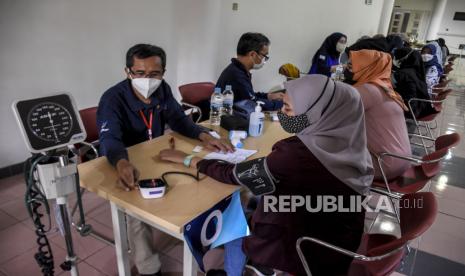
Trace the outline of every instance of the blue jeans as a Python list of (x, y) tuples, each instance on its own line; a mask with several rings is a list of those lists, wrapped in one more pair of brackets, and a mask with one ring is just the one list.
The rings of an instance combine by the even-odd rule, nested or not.
[(243, 272), (246, 262), (246, 255), (242, 252), (242, 247), (243, 237), (238, 239), (234, 240), (224, 244), (225, 253), (224, 260), (224, 269), (228, 276), (242, 276)]

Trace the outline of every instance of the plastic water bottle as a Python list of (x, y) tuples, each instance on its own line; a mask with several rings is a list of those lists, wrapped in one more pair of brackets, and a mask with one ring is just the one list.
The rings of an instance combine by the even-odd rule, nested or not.
[(213, 125), (220, 125), (223, 103), (223, 97), (221, 93), (221, 88), (217, 87), (216, 87), (211, 97), (210, 112), (210, 124)]
[(257, 104), (255, 108), (255, 112), (252, 112), (250, 116), (249, 127), (249, 135), (253, 137), (256, 137), (262, 135), (263, 131), (264, 121), (264, 113), (262, 112), (262, 108), (260, 105), (265, 103), (258, 101), (257, 100)]
[(336, 68), (335, 73), (333, 73), (334, 75), (333, 80), (339, 81), (343, 81), (344, 80), (344, 76), (343, 71), (344, 73), (344, 67), (342, 65), (338, 65)]
[(226, 85), (223, 94), (223, 114), (226, 115), (231, 115), (233, 114), (233, 110), (234, 94), (232, 90), (232, 86), (230, 85)]

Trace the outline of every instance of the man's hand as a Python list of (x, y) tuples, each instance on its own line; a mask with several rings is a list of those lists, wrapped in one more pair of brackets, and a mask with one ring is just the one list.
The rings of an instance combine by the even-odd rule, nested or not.
[(184, 159), (189, 155), (184, 152), (178, 150), (170, 149), (167, 149), (160, 151), (159, 156), (161, 160), (168, 161), (175, 163), (180, 163), (181, 165), (184, 161)]
[(234, 148), (232, 144), (227, 140), (223, 139), (217, 139), (213, 137), (210, 134), (203, 132), (199, 135), (199, 141), (200, 139), (203, 143), (204, 147), (208, 149), (216, 152), (220, 151), (225, 152), (234, 152)]
[(274, 93), (268, 93), (267, 96), (268, 100), (283, 100), (284, 95), (285, 94), (281, 92), (278, 92)]
[(119, 177), (118, 182), (123, 189), (127, 191), (129, 191), (135, 188), (136, 188), (136, 183), (139, 177), (139, 172), (129, 161), (125, 159), (122, 159), (117, 162), (116, 167), (117, 172)]

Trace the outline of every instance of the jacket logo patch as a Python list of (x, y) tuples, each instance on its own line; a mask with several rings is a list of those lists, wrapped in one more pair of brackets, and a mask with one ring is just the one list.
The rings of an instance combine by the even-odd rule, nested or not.
[(100, 134), (101, 133), (109, 131), (109, 128), (105, 127), (107, 126), (107, 121), (105, 121), (102, 125), (100, 130)]

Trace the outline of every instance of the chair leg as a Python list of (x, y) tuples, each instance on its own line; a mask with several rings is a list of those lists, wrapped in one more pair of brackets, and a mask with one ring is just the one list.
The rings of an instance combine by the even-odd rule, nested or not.
[(419, 137), (420, 137), (423, 148), (426, 154), (428, 153), (424, 138), (422, 138), (423, 135), (421, 131), (421, 127), (419, 123), (415, 117), (416, 116), (413, 116), (414, 122), (416, 126), (416, 128), (418, 132)]
[[(378, 164), (387, 190), (390, 195), (392, 193), (390, 187), (389, 188), (389, 183), (386, 176), (382, 166), (382, 160), (379, 156), (378, 159)], [(393, 209), (395, 213), (397, 220), (400, 226), (400, 216), (398, 211), (395, 205), (392, 197), (389, 197), (390, 202)]]
[[(107, 244), (107, 245), (111, 245), (114, 246), (114, 240), (112, 240), (91, 228), (90, 225), (82, 225), (82, 223), (80, 220), (78, 223), (74, 222), (74, 215), (77, 210), (78, 206), (78, 202), (76, 202), (72, 209), (71, 214), (71, 220), (72, 218), (71, 224), (82, 236), (86, 236), (89, 235)], [(83, 187), (80, 190), (81, 199), (82, 197), (86, 191)], [(88, 226), (87, 228), (84, 226)]]

